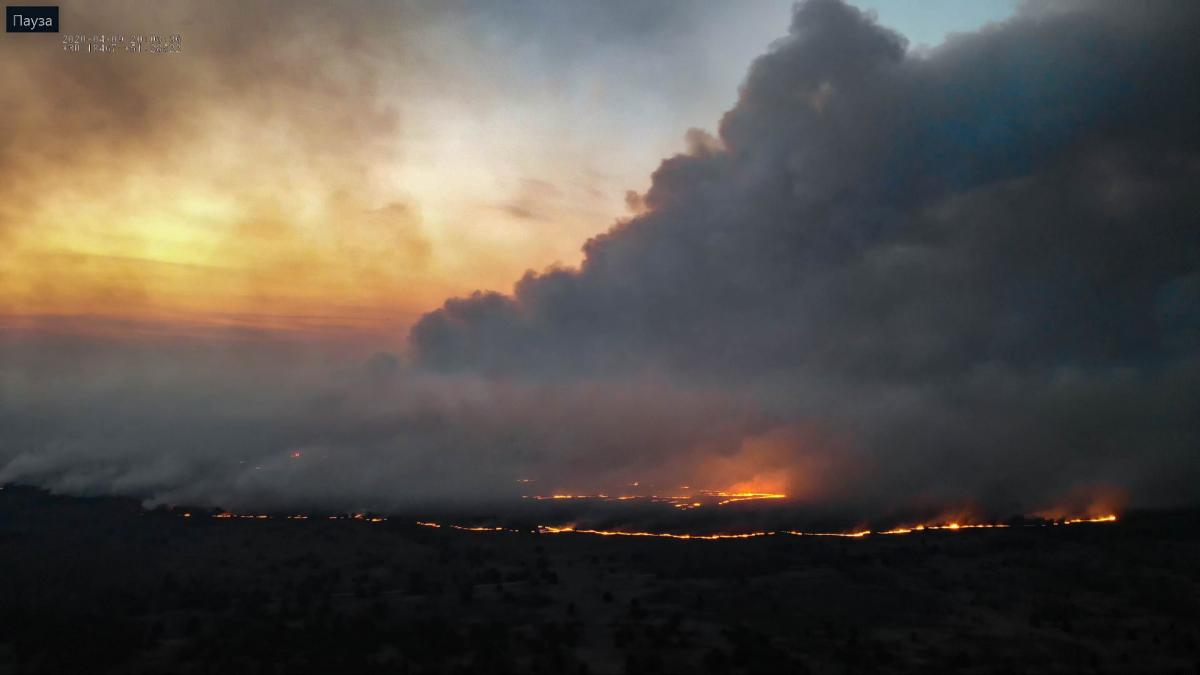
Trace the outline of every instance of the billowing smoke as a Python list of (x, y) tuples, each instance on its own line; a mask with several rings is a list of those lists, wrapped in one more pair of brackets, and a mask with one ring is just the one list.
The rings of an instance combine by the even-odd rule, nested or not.
[(581, 268), (528, 273), (510, 294), (484, 293), (450, 300), (413, 326), (407, 353), (334, 374), (300, 354), (260, 373), (127, 362), (76, 387), (68, 374), (42, 378), (5, 366), (0, 480), (37, 482), (67, 491), (136, 493), (160, 501), (369, 505), (478, 501), (520, 495), (526, 478), (547, 489), (597, 489), (630, 484), (783, 490), (803, 503), (873, 513), (923, 504), (973, 504), (1027, 512), (1086, 494), (1124, 493), (1144, 506), (1193, 500), (1200, 470), (1200, 124), (1200, 9), (1193, 3), (1087, 2), (1028, 8), (1010, 21), (955, 38), (930, 53), (907, 52), (903, 38), (837, 0), (810, 0), (797, 6), (789, 34), (755, 62), (716, 135), (691, 130), (688, 153), (664, 160), (633, 216), (587, 243)]

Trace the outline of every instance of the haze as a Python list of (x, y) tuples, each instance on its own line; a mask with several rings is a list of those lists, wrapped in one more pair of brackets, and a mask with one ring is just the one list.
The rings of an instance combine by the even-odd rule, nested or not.
[(167, 57), (63, 54), (57, 36), (10, 36), (1, 43), (0, 250), (0, 479), (67, 492), (228, 507), (371, 508), (510, 501), (529, 491), (597, 491), (630, 484), (786, 493), (794, 505), (870, 516), (923, 505), (1030, 513), (1071, 504), (1081, 510), (1194, 503), (1200, 471), (1200, 228), (1196, 222), (1200, 161), (1199, 9), (1189, 2), (952, 3), (959, 11), (930, 12), (925, 4), (722, 3), (62, 4), (64, 32), (181, 33), (184, 52)]

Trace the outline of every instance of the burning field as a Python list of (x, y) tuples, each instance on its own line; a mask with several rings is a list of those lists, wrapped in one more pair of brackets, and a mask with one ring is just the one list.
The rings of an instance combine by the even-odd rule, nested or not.
[[(166, 505), (166, 510), (182, 518), (207, 517), (219, 520), (319, 519), (383, 523), (394, 517), (422, 527), (484, 533), (506, 532), (548, 535), (565, 534), (699, 540), (744, 539), (776, 536), (857, 538), (917, 534), (925, 532), (1043, 528), (1074, 525), (1116, 523), (1118, 519), (1113, 507), (1123, 501), (1117, 494), (1103, 489), (1078, 493), (1072, 502), (1026, 514), (994, 514), (969, 506), (936, 509), (913, 507), (895, 510), (889, 515), (868, 519), (798, 501), (781, 492), (697, 489), (684, 485), (667, 492), (635, 481), (616, 490), (592, 492), (557, 492), (522, 495), (519, 502), (494, 503), (489, 506), (427, 509), (415, 518), (410, 513), (357, 511), (332, 513), (241, 512), (191, 506)], [(529, 486), (537, 481), (522, 478), (516, 482)]]
[(423, 521), (399, 514), (249, 514), (159, 508), (148, 512), (131, 499), (54, 497), (34, 489), (9, 486), (0, 493), (0, 671), (193, 672), (270, 670), (274, 672), (625, 672), (961, 673), (1193, 672), (1200, 659), (1200, 536), (1196, 512), (1128, 512), (1118, 518), (931, 525), (813, 537), (784, 532), (702, 536), (548, 526), (533, 529)]
[[(1071, 503), (1027, 513), (996, 514), (969, 506), (935, 508), (912, 506), (869, 518), (798, 501), (781, 492), (697, 489), (684, 485), (670, 491), (658, 491), (637, 481), (612, 492), (525, 494), (520, 505), (507, 504), (497, 508), (498, 515), (481, 514), (478, 510), (443, 511), (437, 518), (415, 521), (421, 526), (480, 532), (519, 532), (683, 539), (741, 539), (776, 536), (862, 537), (915, 534), (927, 531), (960, 531), (986, 529), (1036, 528), (1117, 522), (1116, 506), (1123, 499), (1109, 490), (1090, 491), (1086, 500), (1077, 495)], [(218, 518), (235, 515), (223, 512), (212, 515)]]

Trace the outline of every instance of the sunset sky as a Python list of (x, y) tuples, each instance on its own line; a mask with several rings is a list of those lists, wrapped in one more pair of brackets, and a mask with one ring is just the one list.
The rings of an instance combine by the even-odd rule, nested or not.
[[(1200, 79), (1200, 4), (1184, 1), (937, 2), (809, 0), (803, 2), (458, 0), (449, 2), (87, 2), (61, 5), (62, 34), (3, 34), (0, 60), (0, 482), (25, 482), (73, 494), (128, 494), (156, 503), (373, 508), (519, 498), (526, 479), (546, 490), (588, 492), (635, 483), (785, 493), (795, 506), (868, 516), (918, 506), (996, 513), (1112, 513), (1118, 504), (1169, 505), (1195, 499), (1200, 441)], [(67, 53), (61, 39), (72, 32), (182, 36), (179, 54)]]
[[(509, 290), (525, 270), (580, 263), (582, 242), (632, 214), (625, 193), (645, 191), (657, 162), (685, 148), (684, 133), (693, 127), (711, 130), (737, 97), (737, 87), (752, 59), (785, 33), (791, 2), (305, 3), (66, 3), (62, 7), (64, 33), (181, 34), (183, 53), (161, 56), (64, 54), (56, 35), (8, 35), (2, 43), (5, 144), (0, 222), (0, 323), (8, 330), (103, 335), (120, 339), (151, 335), (219, 337), (226, 328), (273, 332), (278, 337), (329, 337), (397, 348), (407, 327), (446, 298), (479, 289)], [(955, 3), (870, 2), (865, 5), (910, 33), (914, 49), (1011, 13), (1008, 2)]]

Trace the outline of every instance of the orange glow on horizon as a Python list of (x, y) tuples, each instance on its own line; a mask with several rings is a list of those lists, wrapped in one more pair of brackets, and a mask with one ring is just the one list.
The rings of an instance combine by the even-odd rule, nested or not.
[[(557, 493), (546, 495), (523, 495), (522, 498), (538, 501), (549, 500), (576, 500), (621, 501), (642, 500), (652, 502), (664, 502), (682, 510), (700, 508), (707, 505), (720, 506), (741, 502), (764, 500), (784, 500), (788, 498), (788, 494), (768, 492), (709, 490), (701, 490), (681, 495), (664, 495), (648, 494), (611, 496), (605, 493), (584, 494)], [(687, 489), (685, 485), (682, 489)]]

